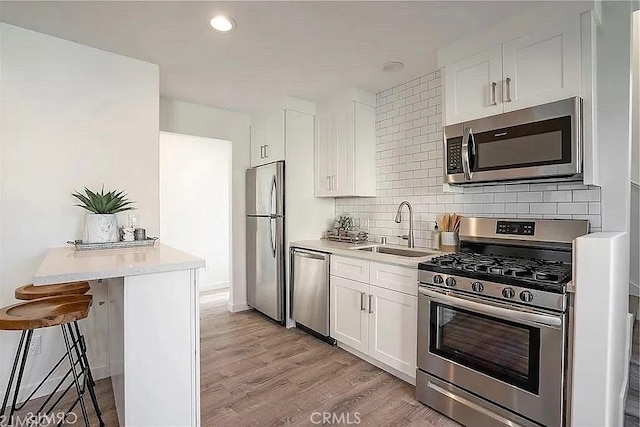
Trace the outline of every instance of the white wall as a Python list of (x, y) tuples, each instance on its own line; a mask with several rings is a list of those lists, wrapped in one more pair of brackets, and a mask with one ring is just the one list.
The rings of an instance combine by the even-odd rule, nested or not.
[[(116, 188), (126, 190), (138, 208), (145, 228), (151, 236), (159, 232), (158, 203), (158, 108), (159, 74), (157, 66), (5, 24), (0, 24), (1, 60), (0, 138), (2, 149), (0, 164), (1, 245), (0, 264), (0, 305), (12, 303), (14, 287), (30, 282), (48, 247), (65, 245), (66, 240), (81, 238), (83, 212), (69, 194), (86, 186), (96, 188), (104, 183), (107, 189)], [(107, 359), (106, 305), (94, 304), (89, 319), (83, 322), (97, 376), (105, 375)], [(42, 355), (34, 358), (25, 379), (27, 385), (37, 383), (63, 349), (57, 329), (42, 330)], [(2, 333), (1, 340), (0, 388), (4, 390), (19, 333)], [(96, 301), (105, 300), (104, 285), (93, 285)]]
[(640, 183), (640, 11), (635, 11), (633, 18), (633, 42), (632, 50), (633, 54), (632, 109), (632, 133), (631, 178), (632, 182), (631, 193), (630, 234), (631, 239), (630, 274), (630, 293), (635, 295), (640, 296)]
[(630, 115), (631, 37), (632, 2), (603, 2), (602, 15), (602, 25), (599, 29), (597, 37), (597, 109), (600, 176), (602, 199), (602, 231), (629, 231), (630, 203), (630, 176), (631, 132)]
[(229, 242), (230, 232), (230, 214), (229, 197), (231, 182), (231, 145), (229, 141), (160, 132), (160, 238), (167, 244), (206, 260), (206, 268), (200, 272), (200, 290), (229, 287), (230, 250)]
[(230, 299), (229, 310), (236, 311), (248, 308), (246, 304), (246, 271), (245, 222), (245, 171), (250, 165), (250, 119), (248, 115), (162, 97), (160, 101), (160, 131), (219, 139), (230, 141), (232, 148), (232, 169), (231, 206), (232, 210), (230, 243), (231, 249)]

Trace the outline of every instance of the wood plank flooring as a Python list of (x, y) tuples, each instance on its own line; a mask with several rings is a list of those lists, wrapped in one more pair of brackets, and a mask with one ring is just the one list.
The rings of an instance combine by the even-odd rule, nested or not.
[[(322, 419), (316, 413), (330, 412), (341, 418), (333, 425), (347, 425), (350, 420), (353, 425), (357, 415), (362, 426), (406, 426), (458, 427), (458, 424), (415, 400), (414, 387), (342, 350), (328, 345), (296, 329), (285, 329), (253, 311), (229, 313), (224, 302), (214, 301), (204, 303), (201, 308), (201, 406), (202, 426), (233, 426), (318, 425), (311, 422)], [(110, 379), (97, 381), (98, 397), (106, 426), (118, 426)], [(29, 404), (25, 410), (37, 408), (37, 401)], [(97, 425), (97, 419), (92, 416), (92, 425)]]

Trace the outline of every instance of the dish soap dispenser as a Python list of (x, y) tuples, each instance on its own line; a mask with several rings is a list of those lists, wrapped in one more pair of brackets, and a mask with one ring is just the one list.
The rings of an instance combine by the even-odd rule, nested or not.
[(436, 223), (431, 233), (431, 249), (435, 250), (439, 250), (440, 248), (440, 231), (438, 227), (437, 223)]

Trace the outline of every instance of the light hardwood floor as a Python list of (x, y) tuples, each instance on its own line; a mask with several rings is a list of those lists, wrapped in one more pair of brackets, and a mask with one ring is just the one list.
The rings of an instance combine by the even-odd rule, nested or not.
[[(415, 400), (414, 387), (342, 350), (328, 345), (296, 329), (286, 329), (253, 311), (229, 313), (224, 302), (212, 301), (201, 306), (201, 413), (203, 426), (266, 426), (286, 424), (297, 425), (316, 425), (312, 421), (320, 420), (321, 415), (312, 414), (327, 412), (354, 423), (357, 414), (361, 426), (407, 425), (423, 426), (455, 427), (460, 425)], [(99, 400), (107, 426), (118, 425), (109, 378), (98, 382)]]

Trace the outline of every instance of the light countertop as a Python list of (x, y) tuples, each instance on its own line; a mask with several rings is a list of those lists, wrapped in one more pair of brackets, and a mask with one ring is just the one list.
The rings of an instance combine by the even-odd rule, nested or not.
[(53, 248), (49, 250), (34, 276), (34, 285), (89, 280), (168, 272), (206, 267), (204, 260), (161, 243), (156, 243), (154, 247), (101, 250), (85, 251), (77, 251), (72, 247)]
[(420, 262), (429, 261), (432, 257), (444, 254), (442, 252), (424, 248), (416, 248), (410, 249), (405, 245), (401, 245), (385, 244), (384, 246), (406, 250), (413, 250), (430, 253), (429, 255), (418, 257), (409, 257), (358, 250), (360, 248), (364, 248), (374, 246), (382, 246), (378, 243), (373, 242), (354, 244), (321, 239), (317, 240), (301, 241), (292, 242), (289, 246), (300, 248), (319, 251), (347, 257), (362, 259), (370, 261), (409, 267), (416, 268)]

